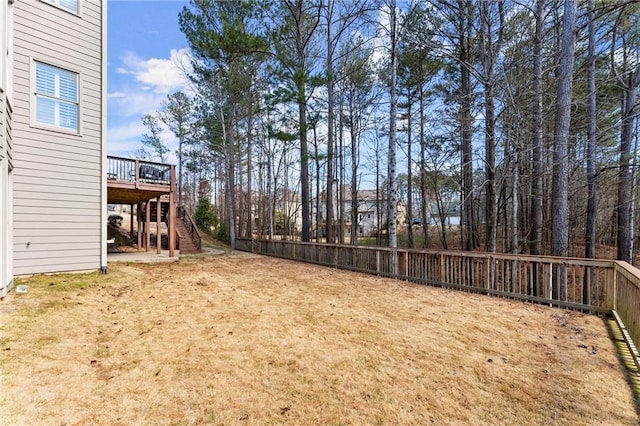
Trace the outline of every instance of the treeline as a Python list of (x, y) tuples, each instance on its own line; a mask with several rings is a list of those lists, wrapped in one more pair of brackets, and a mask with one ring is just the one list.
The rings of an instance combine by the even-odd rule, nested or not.
[[(149, 131), (143, 141), (150, 154), (162, 160), (168, 151), (160, 138), (160, 119), (179, 139), (181, 201), (194, 209), (198, 197), (211, 197), (232, 246), (237, 236), (273, 238), (276, 233), (296, 233), (303, 241), (356, 242), (364, 230), (365, 214), (388, 245), (397, 246), (399, 234), (410, 246), (458, 246), (462, 249), (595, 257), (598, 246), (617, 247), (617, 259), (632, 260), (638, 231), (637, 156), (640, 77), (640, 1), (464, 0), (399, 1), (326, 0), (238, 1), (194, 0), (178, 16), (192, 53), (191, 92), (171, 94), (156, 114), (143, 119)], [(447, 235), (452, 210), (457, 214), (455, 242)]]

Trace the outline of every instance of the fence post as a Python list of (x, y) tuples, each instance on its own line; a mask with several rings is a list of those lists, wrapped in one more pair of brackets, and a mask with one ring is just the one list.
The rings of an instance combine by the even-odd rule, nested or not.
[(613, 301), (613, 310), (617, 310), (617, 279), (618, 271), (617, 273), (618, 265), (614, 263), (611, 274), (612, 276)]
[(490, 256), (486, 258), (486, 275), (485, 288), (490, 290), (491, 286), (491, 262), (493, 258), (494, 257)]
[(403, 274), (406, 280), (407, 279), (409, 278), (409, 253), (406, 249), (405, 251), (403, 251), (404, 260), (403, 265), (404, 263), (404, 269)]
[(351, 254), (351, 267), (355, 269), (357, 268), (357, 260), (356, 247), (354, 246), (352, 246), (350, 250)]
[(391, 269), (391, 274), (394, 278), (398, 276), (398, 250), (399, 249), (395, 248), (391, 251), (391, 265), (392, 271)]

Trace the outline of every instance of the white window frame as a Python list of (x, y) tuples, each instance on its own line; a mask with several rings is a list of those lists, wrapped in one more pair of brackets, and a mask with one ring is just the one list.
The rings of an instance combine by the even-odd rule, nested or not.
[(75, 10), (71, 8), (69, 8), (65, 6), (61, 3), (61, 0), (40, 0), (67, 12), (71, 13), (75, 15), (80, 15), (80, 0), (74, 0), (76, 5)]
[[(31, 62), (31, 123), (32, 127), (36, 127), (75, 135), (81, 135), (81, 112), (80, 95), (81, 91), (80, 80), (80, 73), (48, 62), (32, 59)], [(76, 98), (75, 103), (66, 99), (55, 96), (38, 94), (37, 89), (37, 65), (40, 64), (50, 67), (55, 68), (68, 73), (74, 74), (76, 79)], [(77, 109), (76, 128), (71, 128), (49, 123), (38, 122), (37, 117), (37, 101), (39, 97), (57, 100), (67, 103), (74, 103)], [(56, 121), (60, 118), (57, 112), (55, 116)]]

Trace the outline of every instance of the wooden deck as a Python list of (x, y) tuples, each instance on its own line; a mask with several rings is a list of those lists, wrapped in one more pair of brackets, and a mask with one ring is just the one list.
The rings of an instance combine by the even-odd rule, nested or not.
[[(167, 219), (165, 214), (168, 230), (170, 258), (174, 256), (176, 236), (176, 181), (175, 166), (173, 165), (120, 157), (107, 156), (107, 204), (130, 204), (132, 213), (137, 208), (138, 247), (143, 246), (149, 251), (150, 245), (151, 219), (153, 215), (156, 219), (156, 235), (160, 236), (161, 207), (163, 203), (169, 203)], [(161, 253), (161, 244), (157, 243), (156, 252)], [(152, 214), (151, 209), (152, 203), (157, 211)], [(133, 230), (133, 214), (132, 217), (131, 230)], [(159, 243), (161, 238), (156, 238)], [(144, 215), (145, 221), (141, 221)]]
[(140, 160), (109, 156), (107, 156), (107, 196), (109, 204), (125, 204), (132, 205), (153, 199), (163, 195), (169, 195), (175, 186), (175, 166), (171, 165)]

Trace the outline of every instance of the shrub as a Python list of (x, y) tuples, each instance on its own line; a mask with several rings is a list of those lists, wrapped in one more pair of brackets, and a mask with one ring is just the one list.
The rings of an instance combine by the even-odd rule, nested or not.
[(228, 243), (228, 236), (227, 232), (226, 227), (222, 222), (218, 226), (216, 233), (216, 239), (223, 242)]
[(200, 230), (206, 233), (210, 233), (212, 228), (216, 226), (218, 222), (218, 218), (209, 201), (207, 198), (200, 198), (199, 202), (193, 215), (193, 218), (196, 225)]

